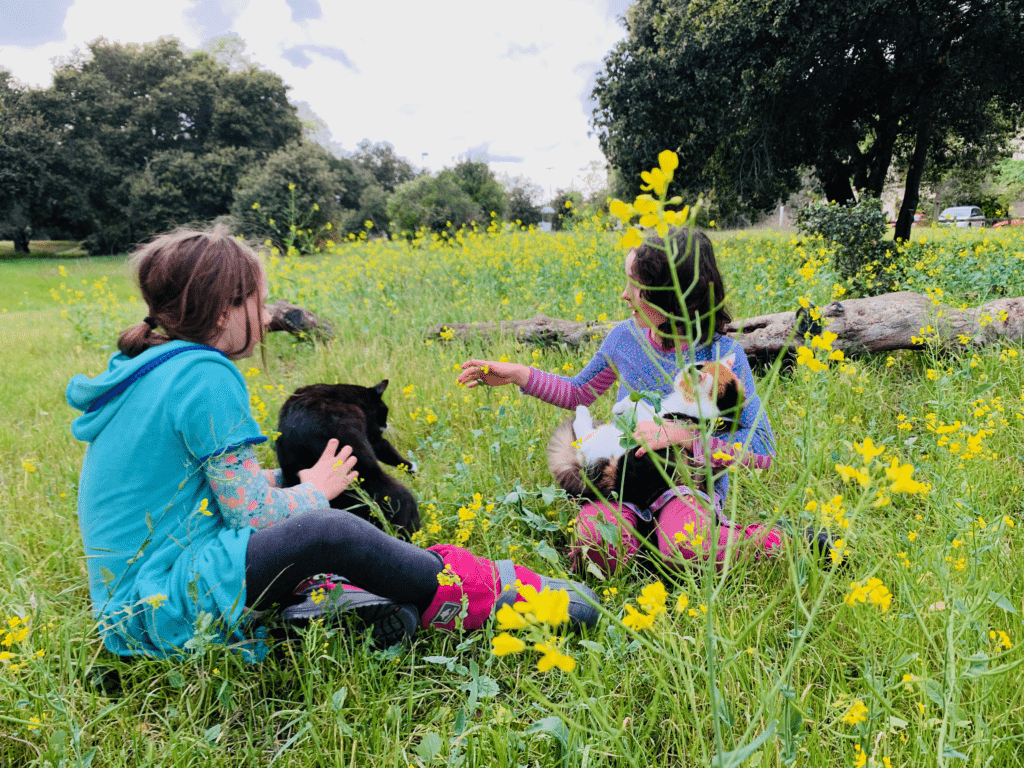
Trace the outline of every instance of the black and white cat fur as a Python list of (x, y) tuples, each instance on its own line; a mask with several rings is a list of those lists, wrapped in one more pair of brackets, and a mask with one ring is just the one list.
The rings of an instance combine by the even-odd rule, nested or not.
[[(420, 528), (417, 500), (410, 490), (383, 470), (379, 462), (393, 466), (406, 465), (414, 473), (417, 465), (401, 455), (385, 437), (388, 409), (381, 397), (389, 384), (387, 379), (372, 387), (344, 384), (315, 384), (297, 389), (282, 406), (279, 417), (276, 450), (285, 488), (299, 483), (298, 471), (314, 466), (331, 438), (336, 438), (341, 446), (350, 445), (357, 459), (358, 485), (380, 508), (388, 520), (406, 537)], [(348, 510), (376, 523), (367, 504), (355, 491), (347, 489), (329, 503), (332, 508)]]
[[(649, 453), (637, 459), (637, 447), (627, 450), (622, 444), (623, 432), (614, 424), (594, 423), (587, 406), (577, 406), (575, 418), (566, 420), (556, 428), (547, 448), (549, 467), (561, 487), (572, 496), (594, 499), (610, 499), (621, 492), (621, 500), (646, 507), (669, 487)], [(657, 416), (668, 421), (684, 421), (705, 429), (735, 421), (742, 407), (743, 387), (733, 371), (735, 356), (731, 354), (721, 359), (681, 369), (674, 380), (672, 391), (662, 399)], [(617, 416), (635, 408), (636, 422), (654, 420), (656, 413), (651, 404), (643, 399), (636, 403), (625, 397), (614, 406), (613, 414)], [(670, 449), (657, 452), (667, 474), (671, 477), (676, 470)]]

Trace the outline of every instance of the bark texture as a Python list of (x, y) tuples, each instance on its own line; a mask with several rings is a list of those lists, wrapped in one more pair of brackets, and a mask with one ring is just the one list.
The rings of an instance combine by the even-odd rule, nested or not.
[[(792, 351), (804, 343), (803, 331), (820, 332), (822, 324), (838, 337), (832, 346), (849, 354), (882, 352), (900, 349), (920, 349), (924, 346), (916, 340), (926, 335), (945, 347), (982, 346), (1002, 340), (1024, 342), (1024, 297), (998, 299), (978, 307), (959, 310), (943, 304), (936, 304), (927, 296), (912, 292), (898, 292), (831, 303), (819, 309), (822, 320), (815, 322), (807, 312), (783, 312), (742, 319), (730, 324), (728, 331), (740, 344), (749, 357), (765, 360), (787, 349)], [(543, 345), (563, 343), (572, 347), (603, 337), (611, 325), (594, 322), (581, 323), (538, 315), (527, 320), (495, 322), (438, 324), (425, 331), (429, 336), (464, 340), (485, 339), (500, 334), (513, 335), (517, 340)], [(966, 345), (960, 342), (961, 335), (968, 338)], [(923, 333), (929, 326), (934, 330)]]
[(334, 339), (333, 326), (328, 322), (308, 310), (283, 300), (278, 300), (266, 307), (273, 318), (269, 326), (269, 331), (286, 331), (300, 337), (308, 335), (322, 341)]

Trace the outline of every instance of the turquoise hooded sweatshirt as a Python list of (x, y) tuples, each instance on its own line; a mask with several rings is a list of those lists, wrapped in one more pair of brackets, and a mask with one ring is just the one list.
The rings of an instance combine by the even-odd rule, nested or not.
[(245, 381), (233, 363), (216, 348), (176, 341), (149, 349), (134, 358), (114, 353), (105, 372), (91, 379), (81, 374), (74, 377), (67, 388), (67, 402), (85, 413), (74, 420), (71, 430), (77, 439), (88, 442), (80, 479), (78, 516), (87, 560), (92, 604), (106, 648), (120, 655), (166, 655), (180, 652), (194, 635), (196, 624), (226, 640), (248, 645), (241, 631), (245, 601), (245, 556), (251, 529), (231, 530), (226, 524), (203, 469), (204, 461), (245, 444), (265, 441), (251, 412)]

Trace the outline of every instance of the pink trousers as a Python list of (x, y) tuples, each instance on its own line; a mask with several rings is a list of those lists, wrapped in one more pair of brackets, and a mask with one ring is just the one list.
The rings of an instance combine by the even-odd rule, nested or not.
[[(590, 502), (581, 507), (577, 525), (577, 541), (571, 554), (578, 569), (587, 560), (594, 562), (607, 574), (614, 573), (618, 566), (631, 560), (641, 547), (637, 526), (641, 518), (631, 505)], [(714, 513), (706, 508), (706, 502), (695, 496), (674, 496), (654, 514), (653, 523), (657, 547), (663, 561), (668, 565), (683, 566), (694, 561), (705, 561), (710, 558), (716, 530)], [(727, 554), (727, 547), (732, 549), (732, 560), (777, 556), (781, 553), (785, 534), (776, 528), (761, 524), (740, 527), (722, 523), (717, 526), (716, 568), (720, 570)]]

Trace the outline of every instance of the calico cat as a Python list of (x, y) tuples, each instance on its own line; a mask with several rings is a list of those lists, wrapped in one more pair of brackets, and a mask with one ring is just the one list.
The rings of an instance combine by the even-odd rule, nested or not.
[[(578, 406), (575, 419), (568, 419), (556, 428), (547, 448), (549, 466), (559, 485), (571, 495), (593, 499), (610, 498), (621, 491), (623, 501), (646, 507), (669, 487), (649, 453), (637, 458), (637, 447), (628, 450), (622, 445), (623, 431), (615, 424), (595, 424), (586, 406)], [(663, 398), (657, 415), (666, 420), (694, 423), (699, 429), (721, 431), (737, 418), (743, 406), (743, 387), (733, 371), (735, 355), (682, 369), (674, 379), (672, 392)], [(654, 419), (656, 412), (650, 403), (644, 400), (634, 402), (627, 398), (616, 403), (612, 413), (618, 417), (634, 411), (636, 419), (626, 421), (633, 424)], [(665, 449), (657, 452), (670, 478), (680, 468), (674, 464), (672, 451)], [(698, 471), (692, 479), (704, 484)]]
[[(350, 445), (357, 460), (356, 468), (361, 489), (369, 495), (403, 536), (409, 536), (420, 527), (417, 501), (409, 489), (383, 471), (379, 461), (394, 466), (405, 465), (415, 473), (415, 464), (399, 454), (383, 435), (387, 425), (388, 408), (382, 398), (389, 382), (385, 379), (373, 387), (344, 384), (315, 384), (297, 389), (282, 406), (279, 417), (276, 449), (285, 487), (299, 484), (298, 471), (314, 466), (331, 438), (337, 438), (340, 446)], [(330, 502), (332, 508), (348, 510), (371, 521), (370, 509), (354, 490), (347, 490)]]

